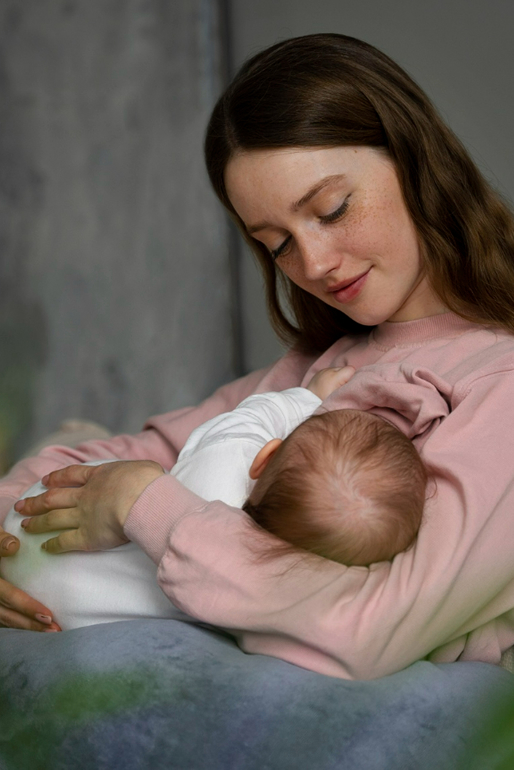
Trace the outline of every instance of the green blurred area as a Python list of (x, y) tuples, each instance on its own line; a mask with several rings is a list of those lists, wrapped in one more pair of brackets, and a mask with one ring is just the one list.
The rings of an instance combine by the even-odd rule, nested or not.
[[(97, 723), (110, 716), (124, 715), (148, 704), (154, 704), (170, 696), (152, 670), (138, 670), (103, 674), (78, 674), (70, 677), (58, 685), (49, 689), (45, 696), (34, 701), (30, 722), (25, 711), (20, 711), (16, 704), (7, 700), (0, 702), (0, 721), (2, 725), (2, 734), (0, 738), (0, 765), (3, 770), (52, 770), (54, 753), (66, 741), (66, 737), (83, 726)], [(70, 768), (74, 765), (70, 757)]]
[(462, 760), (454, 770), (514, 770), (514, 675), (512, 675), (512, 692), (510, 696), (503, 696), (495, 701), (485, 701), (483, 705), (483, 713), (484, 717), (483, 728), (476, 733), (475, 739), (463, 747)]

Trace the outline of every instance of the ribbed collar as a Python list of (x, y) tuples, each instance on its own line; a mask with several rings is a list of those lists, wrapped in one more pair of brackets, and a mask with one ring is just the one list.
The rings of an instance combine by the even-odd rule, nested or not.
[(385, 322), (377, 326), (371, 334), (371, 338), (376, 344), (388, 348), (418, 343), (434, 338), (440, 337), (457, 336), (466, 332), (484, 328), (478, 324), (470, 322), (451, 312), (441, 314), (415, 320), (395, 323), (391, 322)]

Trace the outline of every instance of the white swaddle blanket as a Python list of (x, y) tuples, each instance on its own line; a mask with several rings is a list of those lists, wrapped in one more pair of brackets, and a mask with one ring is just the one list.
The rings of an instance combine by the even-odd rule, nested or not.
[[(21, 544), (17, 555), (0, 560), (0, 572), (1, 576), (50, 608), (56, 621), (65, 630), (93, 624), (145, 617), (182, 618), (187, 617), (172, 604), (158, 586), (156, 577), (157, 567), (139, 546), (131, 542), (108, 551), (86, 552), (75, 551), (57, 555), (47, 554), (41, 547), (41, 543), (58, 533), (27, 534), (20, 525), (24, 516), (11, 509), (4, 523), (4, 529), (19, 538)], [(24, 494), (23, 498), (41, 494), (46, 489), (39, 481)], [(102, 462), (92, 462), (87, 465), (98, 465)]]

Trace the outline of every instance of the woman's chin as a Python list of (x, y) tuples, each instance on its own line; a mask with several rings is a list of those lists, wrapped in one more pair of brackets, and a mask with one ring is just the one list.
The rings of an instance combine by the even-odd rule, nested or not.
[(389, 320), (390, 313), (386, 312), (381, 313), (376, 310), (372, 311), (358, 310), (357, 309), (353, 312), (347, 308), (339, 308), (346, 316), (359, 325), (365, 326), (374, 327)]

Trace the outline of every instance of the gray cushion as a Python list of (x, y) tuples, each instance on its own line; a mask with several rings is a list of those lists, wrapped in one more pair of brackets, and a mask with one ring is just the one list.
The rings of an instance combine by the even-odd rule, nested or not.
[(463, 759), (463, 752), (481, 729), (490, 704), (513, 692), (513, 676), (498, 667), (477, 663), (433, 664), (422, 661), (399, 673), (376, 681), (354, 682), (323, 676), (270, 657), (243, 654), (229, 637), (198, 625), (171, 620), (139, 620), (86, 627), (59, 634), (44, 634), (0, 628), (0, 767), (4, 770), (87, 770), (162, 770), (175, 767), (181, 770), (374, 770), (452, 770), (475, 767), (469, 757)]

